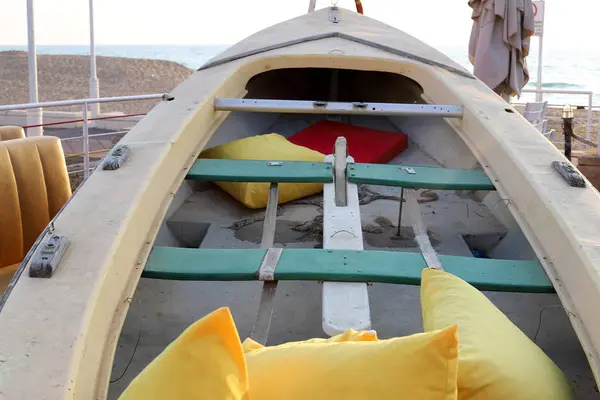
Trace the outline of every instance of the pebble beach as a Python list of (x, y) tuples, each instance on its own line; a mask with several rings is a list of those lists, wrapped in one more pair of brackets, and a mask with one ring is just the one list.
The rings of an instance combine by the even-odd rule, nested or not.
[[(190, 68), (171, 61), (97, 56), (97, 73), (100, 84), (100, 95), (104, 97), (149, 94), (169, 92), (193, 72)], [(89, 97), (89, 76), (90, 64), (89, 57), (81, 55), (52, 55), (42, 54), (37, 56), (39, 97), (39, 101), (51, 101), (75, 99)], [(0, 52), (0, 105), (29, 102), (28, 68), (27, 52), (19, 51)], [(109, 103), (102, 105), (102, 112), (120, 111), (127, 114), (144, 113), (150, 110), (157, 101), (148, 101)], [(56, 111), (80, 111), (80, 106), (52, 108)]]

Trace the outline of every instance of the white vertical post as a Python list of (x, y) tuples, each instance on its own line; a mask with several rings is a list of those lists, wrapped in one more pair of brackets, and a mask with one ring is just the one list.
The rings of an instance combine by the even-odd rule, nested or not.
[[(596, 143), (599, 143), (600, 139), (600, 127), (599, 129), (597, 134)], [(600, 157), (600, 145), (598, 145), (597, 148), (597, 155), (599, 155)], [(598, 120), (600, 126), (600, 114)]]
[(83, 131), (83, 139), (82, 137), (83, 142), (84, 164), (84, 178), (87, 178), (89, 175), (89, 138), (88, 133), (89, 135), (88, 126), (88, 105), (86, 102), (82, 107)]
[(545, 10), (545, 1), (541, 0), (541, 1), (533, 1), (534, 12), (535, 34), (539, 38), (538, 61), (537, 88), (538, 92), (536, 92), (536, 102), (543, 102), (543, 94), (541, 91), (543, 87), (543, 40), (544, 32)]
[(335, 201), (336, 206), (341, 207), (347, 206), (347, 176), (346, 172), (347, 164), (347, 141), (345, 137), (337, 137), (335, 144), (335, 151), (334, 155), (335, 157), (333, 165), (334, 167), (334, 179)]
[[(95, 48), (94, 27), (93, 0), (89, 0), (89, 9), (90, 31), (90, 73), (89, 84), (90, 98), (99, 98), (99, 82), (97, 77), (96, 64), (96, 52)], [(100, 103), (90, 103), (91, 117), (96, 118), (100, 113)], [(92, 126), (94, 123), (92, 121)]]
[[(586, 138), (589, 142), (591, 139), (592, 126), (593, 112), (593, 93), (589, 93), (588, 96), (588, 108), (587, 123), (587, 127)], [(586, 144), (586, 147), (589, 148), (589, 145)]]
[[(28, 63), (29, 85), (29, 99), (31, 103), (38, 103), (37, 61), (36, 56), (36, 50), (34, 28), (34, 19), (33, 0), (27, 0), (27, 13), (28, 35)], [(27, 125), (42, 125), (42, 108), (35, 108), (27, 111)], [(27, 136), (43, 136), (43, 127), (39, 126), (34, 128), (27, 128)]]
[(539, 48), (538, 63), (537, 88), (538, 92), (536, 94), (536, 102), (543, 102), (543, 94), (541, 91), (543, 87), (542, 79), (543, 71), (543, 33), (539, 37)]
[(311, 12), (315, 10), (316, 4), (316, 0), (310, 0), (309, 4), (309, 8), (308, 12)]

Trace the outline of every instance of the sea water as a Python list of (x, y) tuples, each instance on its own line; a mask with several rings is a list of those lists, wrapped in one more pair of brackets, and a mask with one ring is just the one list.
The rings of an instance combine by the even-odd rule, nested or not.
[[(571, 49), (545, 48), (543, 56), (543, 88), (550, 90), (582, 90), (594, 92), (594, 104), (600, 104), (600, 52), (589, 51), (584, 53), (580, 51)], [(210, 59), (229, 47), (228, 45), (202, 45), (194, 46), (172, 45), (97, 45), (96, 50), (98, 56), (122, 57), (167, 60), (179, 63), (189, 68), (196, 69)], [(472, 67), (468, 59), (467, 47), (466, 46), (436, 46), (437, 49), (467, 69), (472, 72)], [(37, 46), (37, 53), (42, 54), (66, 54), (89, 55), (89, 46), (44, 46)], [(588, 95), (544, 94), (544, 100), (548, 100), (550, 104), (588, 105)], [(535, 89), (538, 69), (537, 49), (532, 48), (532, 53), (527, 59), (530, 76), (526, 89)], [(27, 51), (26, 46), (0, 46), (0, 51), (13, 50)], [(535, 94), (524, 93), (517, 102), (534, 101)]]

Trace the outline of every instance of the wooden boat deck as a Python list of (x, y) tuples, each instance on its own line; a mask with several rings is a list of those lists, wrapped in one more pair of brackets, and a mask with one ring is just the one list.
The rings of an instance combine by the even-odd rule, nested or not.
[[(242, 338), (249, 336), (256, 318), (263, 282), (239, 280), (250, 279), (252, 273), (242, 277), (244, 268), (253, 267), (251, 259), (262, 260), (260, 246), (265, 210), (248, 210), (214, 184), (194, 179), (222, 179), (227, 172), (216, 166), (224, 161), (200, 160), (196, 170), (192, 168), (175, 201), (178, 205), (168, 217), (155, 243), (159, 250), (193, 252), (196, 248), (207, 252), (229, 249), (255, 252), (243, 256), (243, 268), (235, 269), (236, 281), (201, 281), (142, 279), (134, 296), (118, 345), (112, 375), (113, 381), (126, 371), (121, 379), (111, 384), (109, 398), (116, 398), (138, 372), (189, 324), (220, 306), (230, 307)], [(421, 190), (424, 195), (421, 207), (430, 238), (443, 263), (471, 259), (468, 265), (456, 264), (456, 268), (474, 268), (488, 260), (474, 258), (472, 248), (493, 248), (507, 233), (507, 228), (471, 191), (439, 190)], [(594, 395), (594, 382), (581, 347), (556, 294), (485, 292), (492, 301), (551, 357), (574, 381), (579, 393)], [(394, 187), (365, 184), (360, 186), (364, 205), (360, 207), (365, 250), (383, 252), (393, 264), (395, 255), (409, 259), (421, 252), (406, 218), (401, 229), (402, 237), (397, 236), (398, 201), (399, 189)], [(296, 275), (279, 282), (268, 344), (276, 344), (313, 337), (324, 337), (322, 326), (322, 284), (314, 281), (299, 281)], [(373, 327), (381, 337), (391, 337), (422, 331), (418, 286), (375, 282), (368, 287)], [(322, 247), (322, 216), (323, 194), (318, 194), (279, 206), (274, 247), (282, 247), (284, 251), (315, 250)], [(391, 161), (390, 165), (412, 165), (433, 168), (444, 167), (412, 141), (408, 149)], [(292, 133), (315, 121), (314, 117), (280, 115), (276, 122), (256, 134), (274, 132)], [(519, 259), (525, 268), (538, 260), (530, 247), (520, 245), (507, 251), (501, 248), (491, 255), (501, 263), (506, 259)], [(385, 118), (353, 117), (346, 120), (354, 124), (397, 131)], [(231, 271), (239, 255), (230, 262), (220, 257), (227, 257), (227, 253), (214, 253), (208, 264)], [(327, 172), (312, 168), (305, 173), (320, 182), (329, 181)], [(194, 254), (190, 252), (184, 268), (191, 275), (194, 270)], [(218, 135), (228, 136), (226, 122), (213, 143), (219, 143)], [(406, 283), (418, 283), (417, 276), (403, 277)], [(147, 269), (156, 261), (151, 255)], [(271, 176), (264, 176), (259, 180), (269, 180)], [(189, 279), (202, 278), (189, 275)], [(540, 325), (540, 312), (544, 316)]]

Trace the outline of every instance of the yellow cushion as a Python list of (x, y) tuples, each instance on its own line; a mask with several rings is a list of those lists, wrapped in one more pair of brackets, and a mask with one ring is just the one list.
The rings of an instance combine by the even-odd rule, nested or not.
[(1, 141), (0, 142), (0, 268), (20, 262), (43, 230), (72, 194), (61, 144), (59, 138), (47, 136)]
[(455, 326), (443, 330), (384, 340), (358, 341), (347, 341), (343, 342), (319, 339), (314, 341), (290, 343), (253, 350), (246, 353), (251, 398), (265, 400), (269, 399), (304, 400), (333, 399), (442, 399), (447, 400), (456, 399), (456, 382), (458, 359), (458, 339)]
[[(296, 145), (290, 142), (283, 136), (274, 133), (249, 137), (237, 140), (205, 150), (200, 154), (200, 158), (258, 160), (271, 160), (294, 161), (323, 162), (325, 155), (305, 147)], [(266, 207), (268, 197), (269, 183), (227, 182), (214, 182), (246, 207), (254, 209)], [(282, 183), (279, 186), (279, 204), (281, 204), (320, 192), (324, 184)]]
[(536, 345), (480, 292), (462, 279), (442, 271), (427, 269), (422, 272), (421, 296), (423, 319), (425, 331), (434, 331), (457, 324), (460, 340), (458, 386), (459, 400), (484, 399), (489, 400), (502, 399), (565, 399), (574, 398), (571, 386), (562, 372), (542, 350)]
[(16, 126), (0, 126), (0, 141), (19, 139), (25, 138), (24, 130), (22, 127)]
[(12, 265), (5, 267), (0, 268), (0, 296), (2, 295), (8, 286), (14, 275), (20, 266), (20, 262)]
[(221, 308), (191, 325), (136, 377), (120, 397), (121, 400), (208, 399), (248, 399), (248, 381), (244, 356), (239, 337), (230, 312), (228, 308)]
[[(376, 332), (372, 330), (370, 331), (357, 331), (353, 329), (349, 329), (342, 333), (329, 338), (316, 338), (294, 343), (316, 343), (337, 342), (360, 341), (376, 341), (378, 340)], [(264, 346), (256, 342), (250, 338), (247, 338), (242, 344), (244, 353), (248, 353), (252, 351), (265, 348)]]

